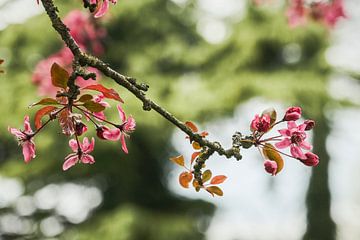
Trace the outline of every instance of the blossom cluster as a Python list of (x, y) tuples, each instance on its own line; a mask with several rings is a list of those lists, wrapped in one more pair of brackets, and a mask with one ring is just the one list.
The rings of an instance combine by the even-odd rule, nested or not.
[[(90, 51), (97, 55), (103, 54), (104, 50), (102, 40), (106, 35), (105, 29), (98, 27), (89, 15), (77, 10), (72, 11), (64, 18), (64, 22), (70, 30), (71, 35), (83, 51)], [(56, 62), (62, 66), (67, 70), (70, 71), (72, 66), (73, 55), (69, 49), (64, 45), (59, 51), (42, 60), (37, 64), (33, 73), (32, 80), (33, 83), (38, 86), (39, 93), (42, 95), (55, 96), (58, 89), (52, 85), (50, 73), (50, 69), (53, 63)], [(77, 80), (77, 85), (84, 87), (90, 84), (91, 82), (84, 80), (80, 75)], [(100, 75), (98, 70), (94, 68), (89, 68), (90, 71), (96, 73), (98, 81)]]
[(289, 26), (293, 27), (305, 24), (308, 18), (321, 23), (328, 27), (333, 27), (337, 23), (340, 18), (346, 17), (343, 4), (343, 0), (333, 0), (317, 1), (295, 0), (290, 0), (289, 6), (286, 13), (288, 20)]
[[(264, 160), (263, 164), (266, 172), (274, 176), (280, 172), (284, 166), (284, 161), (282, 156), (286, 156), (297, 160), (307, 166), (315, 166), (319, 164), (319, 157), (311, 151), (312, 145), (307, 141), (308, 131), (312, 130), (315, 126), (315, 121), (311, 120), (306, 120), (300, 124), (295, 123), (301, 119), (302, 111), (301, 107), (289, 107), (282, 118), (277, 121), (277, 112), (273, 109), (267, 109), (261, 114), (256, 114), (250, 124), (251, 133), (245, 136), (238, 132), (233, 137), (233, 148), (237, 148), (240, 153), (240, 148), (247, 149), (254, 147), (258, 148)], [(179, 175), (179, 182), (182, 187), (189, 188), (190, 181), (197, 192), (202, 188), (213, 195), (223, 196), (223, 191), (216, 185), (225, 181), (227, 177), (224, 175), (219, 175), (211, 179), (212, 171), (208, 169), (202, 172), (202, 169), (206, 167), (205, 162), (210, 155), (208, 146), (202, 146), (197, 142), (189, 138), (192, 146), (195, 152), (192, 154), (189, 167), (186, 166), (183, 155), (170, 158), (171, 161), (181, 166), (186, 169)], [(209, 134), (205, 132), (198, 133), (198, 129), (193, 122), (186, 122), (185, 125), (190, 128), (194, 134), (198, 134), (201, 138), (205, 138)], [(282, 123), (286, 124), (286, 128), (278, 130), (278, 134), (268, 137), (264, 136), (271, 133), (274, 127)], [(283, 152), (285, 148), (290, 148), (290, 154)], [(211, 180), (209, 184), (205, 182)]]
[[(28, 163), (36, 156), (36, 152), (34, 139), (47, 124), (57, 119), (63, 134), (72, 138), (69, 143), (72, 153), (65, 157), (65, 161), (63, 165), (64, 172), (77, 163), (90, 164), (95, 163), (94, 157), (89, 154), (94, 150), (95, 140), (92, 136), (91, 141), (85, 136), (81, 142), (79, 137), (87, 132), (89, 123), (95, 126), (97, 137), (104, 140), (116, 141), (120, 141), (124, 152), (128, 154), (128, 150), (125, 139), (135, 130), (136, 124), (135, 119), (131, 116), (127, 117), (121, 105), (123, 101), (115, 90), (107, 88), (100, 84), (91, 84), (81, 88), (70, 81), (75, 81), (67, 71), (56, 63), (51, 66), (51, 82), (53, 86), (57, 88), (57, 93), (55, 98), (45, 98), (31, 105), (31, 107), (38, 106), (44, 106), (36, 112), (34, 119), (35, 131), (31, 128), (29, 115), (24, 117), (24, 127), (22, 130), (10, 127), (8, 128), (9, 132), (15, 136), (21, 146), (25, 162)], [(121, 123), (115, 123), (107, 120), (104, 111), (112, 106), (107, 102), (107, 98), (118, 102), (117, 109)], [(43, 124), (42, 120), (44, 116), (48, 116), (48, 120)], [(90, 94), (95, 91), (100, 94)]]

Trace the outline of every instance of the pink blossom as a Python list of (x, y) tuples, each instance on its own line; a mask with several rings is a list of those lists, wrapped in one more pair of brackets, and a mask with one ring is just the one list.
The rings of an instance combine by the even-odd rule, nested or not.
[(300, 161), (304, 164), (308, 166), (314, 166), (318, 165), (319, 161), (319, 157), (315, 154), (311, 152), (307, 152), (306, 154), (305, 152), (305, 157), (304, 159), (300, 159)]
[(77, 141), (73, 139), (70, 140), (69, 143), (70, 148), (72, 149), (74, 153), (69, 154), (65, 159), (65, 161), (63, 165), (63, 170), (65, 171), (76, 164), (76, 163), (81, 162), (85, 164), (91, 164), (95, 163), (94, 157), (88, 154), (94, 150), (95, 141), (93, 137), (90, 143), (87, 137), (84, 137), (83, 142), (83, 144), (79, 143), (80, 146), (78, 146)]
[(341, 17), (346, 17), (345, 12), (344, 14), (343, 1), (341, 0), (332, 0), (334, 1), (326, 2), (318, 2), (311, 4), (310, 11), (311, 16), (314, 20), (323, 22), (326, 25), (332, 28)]
[(287, 10), (286, 14), (288, 19), (288, 22), (291, 27), (296, 27), (296, 26), (304, 24), (306, 21), (306, 9), (304, 6), (304, 0), (292, 0), (288, 9)]
[(276, 175), (277, 167), (277, 163), (274, 161), (269, 160), (265, 160), (264, 163), (264, 167), (266, 172), (270, 173), (272, 176)]
[(97, 130), (97, 135), (99, 138), (113, 141), (117, 141), (120, 139), (123, 151), (128, 154), (128, 150), (126, 144), (125, 137), (129, 137), (129, 135), (128, 134), (135, 130), (136, 124), (135, 119), (131, 116), (130, 115), (127, 119), (125, 113), (121, 107), (122, 106), (118, 105), (117, 108), (119, 112), (120, 119), (122, 120), (122, 124), (118, 125), (117, 128), (115, 128), (111, 129), (105, 126), (98, 127)]
[(265, 132), (267, 132), (270, 128), (270, 124), (271, 120), (269, 115), (267, 114), (265, 114), (259, 117), (259, 116), (260, 115), (256, 114), (254, 119), (252, 121), (250, 127), (252, 131)]
[(295, 122), (293, 121), (288, 121), (288, 128), (286, 129), (279, 130), (280, 134), (285, 137), (283, 140), (275, 144), (276, 148), (282, 149), (290, 146), (290, 150), (291, 154), (294, 158), (305, 159), (306, 157), (302, 151), (301, 149), (310, 150), (311, 150), (312, 146), (307, 142), (305, 140), (307, 135), (304, 131), (306, 127), (305, 123), (298, 126), (297, 126)]
[(23, 157), (24, 155), (24, 161), (27, 163), (31, 161), (36, 156), (35, 153), (35, 145), (32, 138), (34, 134), (34, 133), (31, 128), (29, 121), (29, 116), (25, 116), (24, 121), (24, 129), (23, 131), (13, 128), (8, 127), (9, 132), (14, 135), (19, 143), (22, 147)]
[(87, 126), (80, 121), (76, 121), (75, 126), (75, 133), (78, 135), (76, 136), (80, 136), (88, 130)]
[[(94, 99), (94, 102), (98, 103), (105, 107), (106, 108), (110, 107), (110, 104), (108, 102), (104, 101), (104, 97), (105, 98), (103, 94), (99, 94), (99, 95), (94, 96), (93, 101)], [(100, 119), (106, 119), (104, 112), (105, 111), (100, 111), (102, 112), (95, 112), (93, 113), (97, 118), (98, 121), (103, 121)]]
[(295, 121), (299, 119), (301, 117), (302, 111), (300, 107), (289, 107), (286, 111), (285, 115), (283, 119), (285, 121)]

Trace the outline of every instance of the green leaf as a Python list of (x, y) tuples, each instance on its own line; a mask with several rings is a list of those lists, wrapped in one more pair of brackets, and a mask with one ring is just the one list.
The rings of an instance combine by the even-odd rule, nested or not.
[(69, 77), (69, 73), (63, 68), (56, 63), (54, 63), (51, 68), (51, 77), (53, 86), (59, 87), (65, 89), (67, 88), (67, 84)]
[(177, 164), (181, 166), (184, 166), (184, 159), (183, 155), (178, 155), (180, 156), (172, 157), (171, 156), (170, 160)]
[(204, 183), (211, 179), (212, 173), (210, 170), (206, 170), (202, 175), (202, 179), (203, 183)]
[(214, 194), (219, 196), (223, 196), (223, 192), (219, 187), (215, 186), (209, 186), (211, 187), (206, 187), (206, 191), (208, 191), (213, 197), (214, 195)]
[(275, 123), (277, 118), (277, 114), (274, 108), (269, 108), (265, 110), (262, 113), (262, 115), (265, 115), (266, 114), (270, 116), (270, 126), (271, 126)]
[(31, 107), (38, 105), (59, 105), (58, 101), (56, 99), (50, 98), (45, 98), (37, 102), (30, 105), (28, 106)]
[(93, 101), (88, 101), (84, 103), (83, 106), (89, 110), (89, 111), (97, 113), (98, 112), (104, 111), (105, 107), (99, 103), (97, 103)]
[(274, 146), (272, 144), (268, 143), (267, 142), (263, 148), (263, 152), (265, 157), (266, 158), (270, 160), (275, 161), (277, 164), (277, 170), (275, 174), (279, 173), (283, 168), (284, 166), (284, 162), (280, 154), (276, 151)]
[(86, 95), (82, 95), (79, 99), (80, 102), (87, 102), (93, 99), (93, 96), (89, 94), (84, 94)]

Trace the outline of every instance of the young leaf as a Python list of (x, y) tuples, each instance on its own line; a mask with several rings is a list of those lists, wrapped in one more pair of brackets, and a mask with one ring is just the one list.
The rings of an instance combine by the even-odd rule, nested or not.
[(211, 187), (206, 187), (206, 191), (208, 191), (213, 197), (215, 193), (217, 195), (219, 196), (223, 196), (223, 192), (219, 187), (215, 186), (209, 186)]
[(189, 188), (189, 184), (191, 181), (193, 177), (193, 175), (191, 173), (187, 172), (182, 172), (179, 176), (179, 182), (181, 186), (185, 188)]
[(184, 166), (184, 159), (183, 155), (180, 155), (176, 157), (171, 157), (170, 160), (177, 164), (181, 166)]
[(124, 103), (124, 102), (119, 95), (114, 89), (109, 89), (100, 84), (93, 84), (95, 85), (90, 85), (83, 88), (84, 89), (90, 90), (94, 90), (100, 92), (104, 95), (104, 97), (111, 99), (116, 100), (122, 103)]
[(265, 110), (262, 113), (262, 115), (268, 114), (270, 117), (270, 126), (271, 126), (276, 122), (277, 114), (274, 108), (269, 108)]
[(195, 188), (196, 192), (199, 192), (201, 187), (197, 180), (195, 178), (192, 183), (193, 187)]
[(227, 178), (225, 175), (216, 175), (218, 176), (214, 176), (211, 181), (210, 184), (220, 184), (224, 182)]
[(210, 171), (209, 169), (205, 171), (202, 175), (202, 179), (203, 183), (204, 183), (211, 179), (212, 174), (211, 169)]
[(284, 162), (280, 154), (276, 151), (274, 146), (272, 144), (268, 143), (267, 142), (263, 148), (263, 153), (265, 157), (266, 158), (270, 160), (275, 161), (277, 164), (277, 170), (275, 174), (279, 173), (283, 168), (284, 164)]
[(37, 102), (30, 105), (28, 106), (31, 107), (38, 105), (57, 105), (59, 104), (57, 100), (52, 98), (45, 98)]
[(84, 103), (83, 106), (89, 110), (89, 111), (97, 113), (97, 112), (101, 112), (101, 111), (105, 110), (105, 107), (99, 103), (92, 101), (88, 101)]
[(54, 63), (51, 68), (51, 77), (53, 86), (58, 87), (65, 89), (67, 88), (67, 84), (69, 77), (69, 73), (63, 68), (56, 63)]
[(201, 149), (201, 147), (199, 143), (194, 141), (193, 141), (192, 145), (195, 150), (197, 150)]
[(194, 152), (191, 157), (191, 165), (195, 159), (199, 156), (201, 152)]
[(87, 102), (93, 99), (93, 96), (89, 94), (84, 94), (86, 95), (82, 95), (79, 99), (80, 102)]
[(197, 127), (193, 122), (188, 121), (184, 123), (186, 124), (185, 125), (191, 129), (193, 133), (194, 131), (194, 133), (198, 132), (198, 128)]
[(52, 106), (48, 106), (44, 107), (38, 110), (35, 115), (35, 121), (34, 119), (36, 129), (39, 129), (42, 125), (41, 120), (43, 116), (50, 113), (54, 110), (57, 109), (56, 107)]

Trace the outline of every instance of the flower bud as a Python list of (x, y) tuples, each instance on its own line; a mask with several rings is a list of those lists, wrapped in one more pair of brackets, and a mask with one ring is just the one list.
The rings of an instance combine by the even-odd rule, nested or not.
[(106, 127), (102, 126), (100, 126), (96, 128), (97, 136), (101, 139), (106, 140), (106, 139), (103, 134), (104, 134), (104, 132), (106, 129)]
[(311, 152), (307, 152), (306, 154), (305, 152), (305, 157), (307, 158), (303, 159), (299, 159), (302, 163), (308, 166), (314, 166), (318, 165), (319, 161), (319, 157), (315, 154)]
[(285, 121), (294, 121), (298, 120), (301, 116), (302, 111), (300, 107), (289, 107), (286, 111), (285, 115), (283, 119)]
[(277, 163), (274, 161), (269, 160), (265, 160), (264, 164), (265, 170), (265, 171), (269, 173), (273, 176), (277, 175), (276, 174), (277, 168)]
[(305, 121), (304, 122), (305, 126), (306, 124), (305, 131), (308, 131), (314, 128), (315, 124), (315, 121), (311, 120), (307, 120)]
[(75, 131), (76, 135), (80, 136), (87, 131), (87, 126), (80, 121), (76, 121), (75, 126)]

